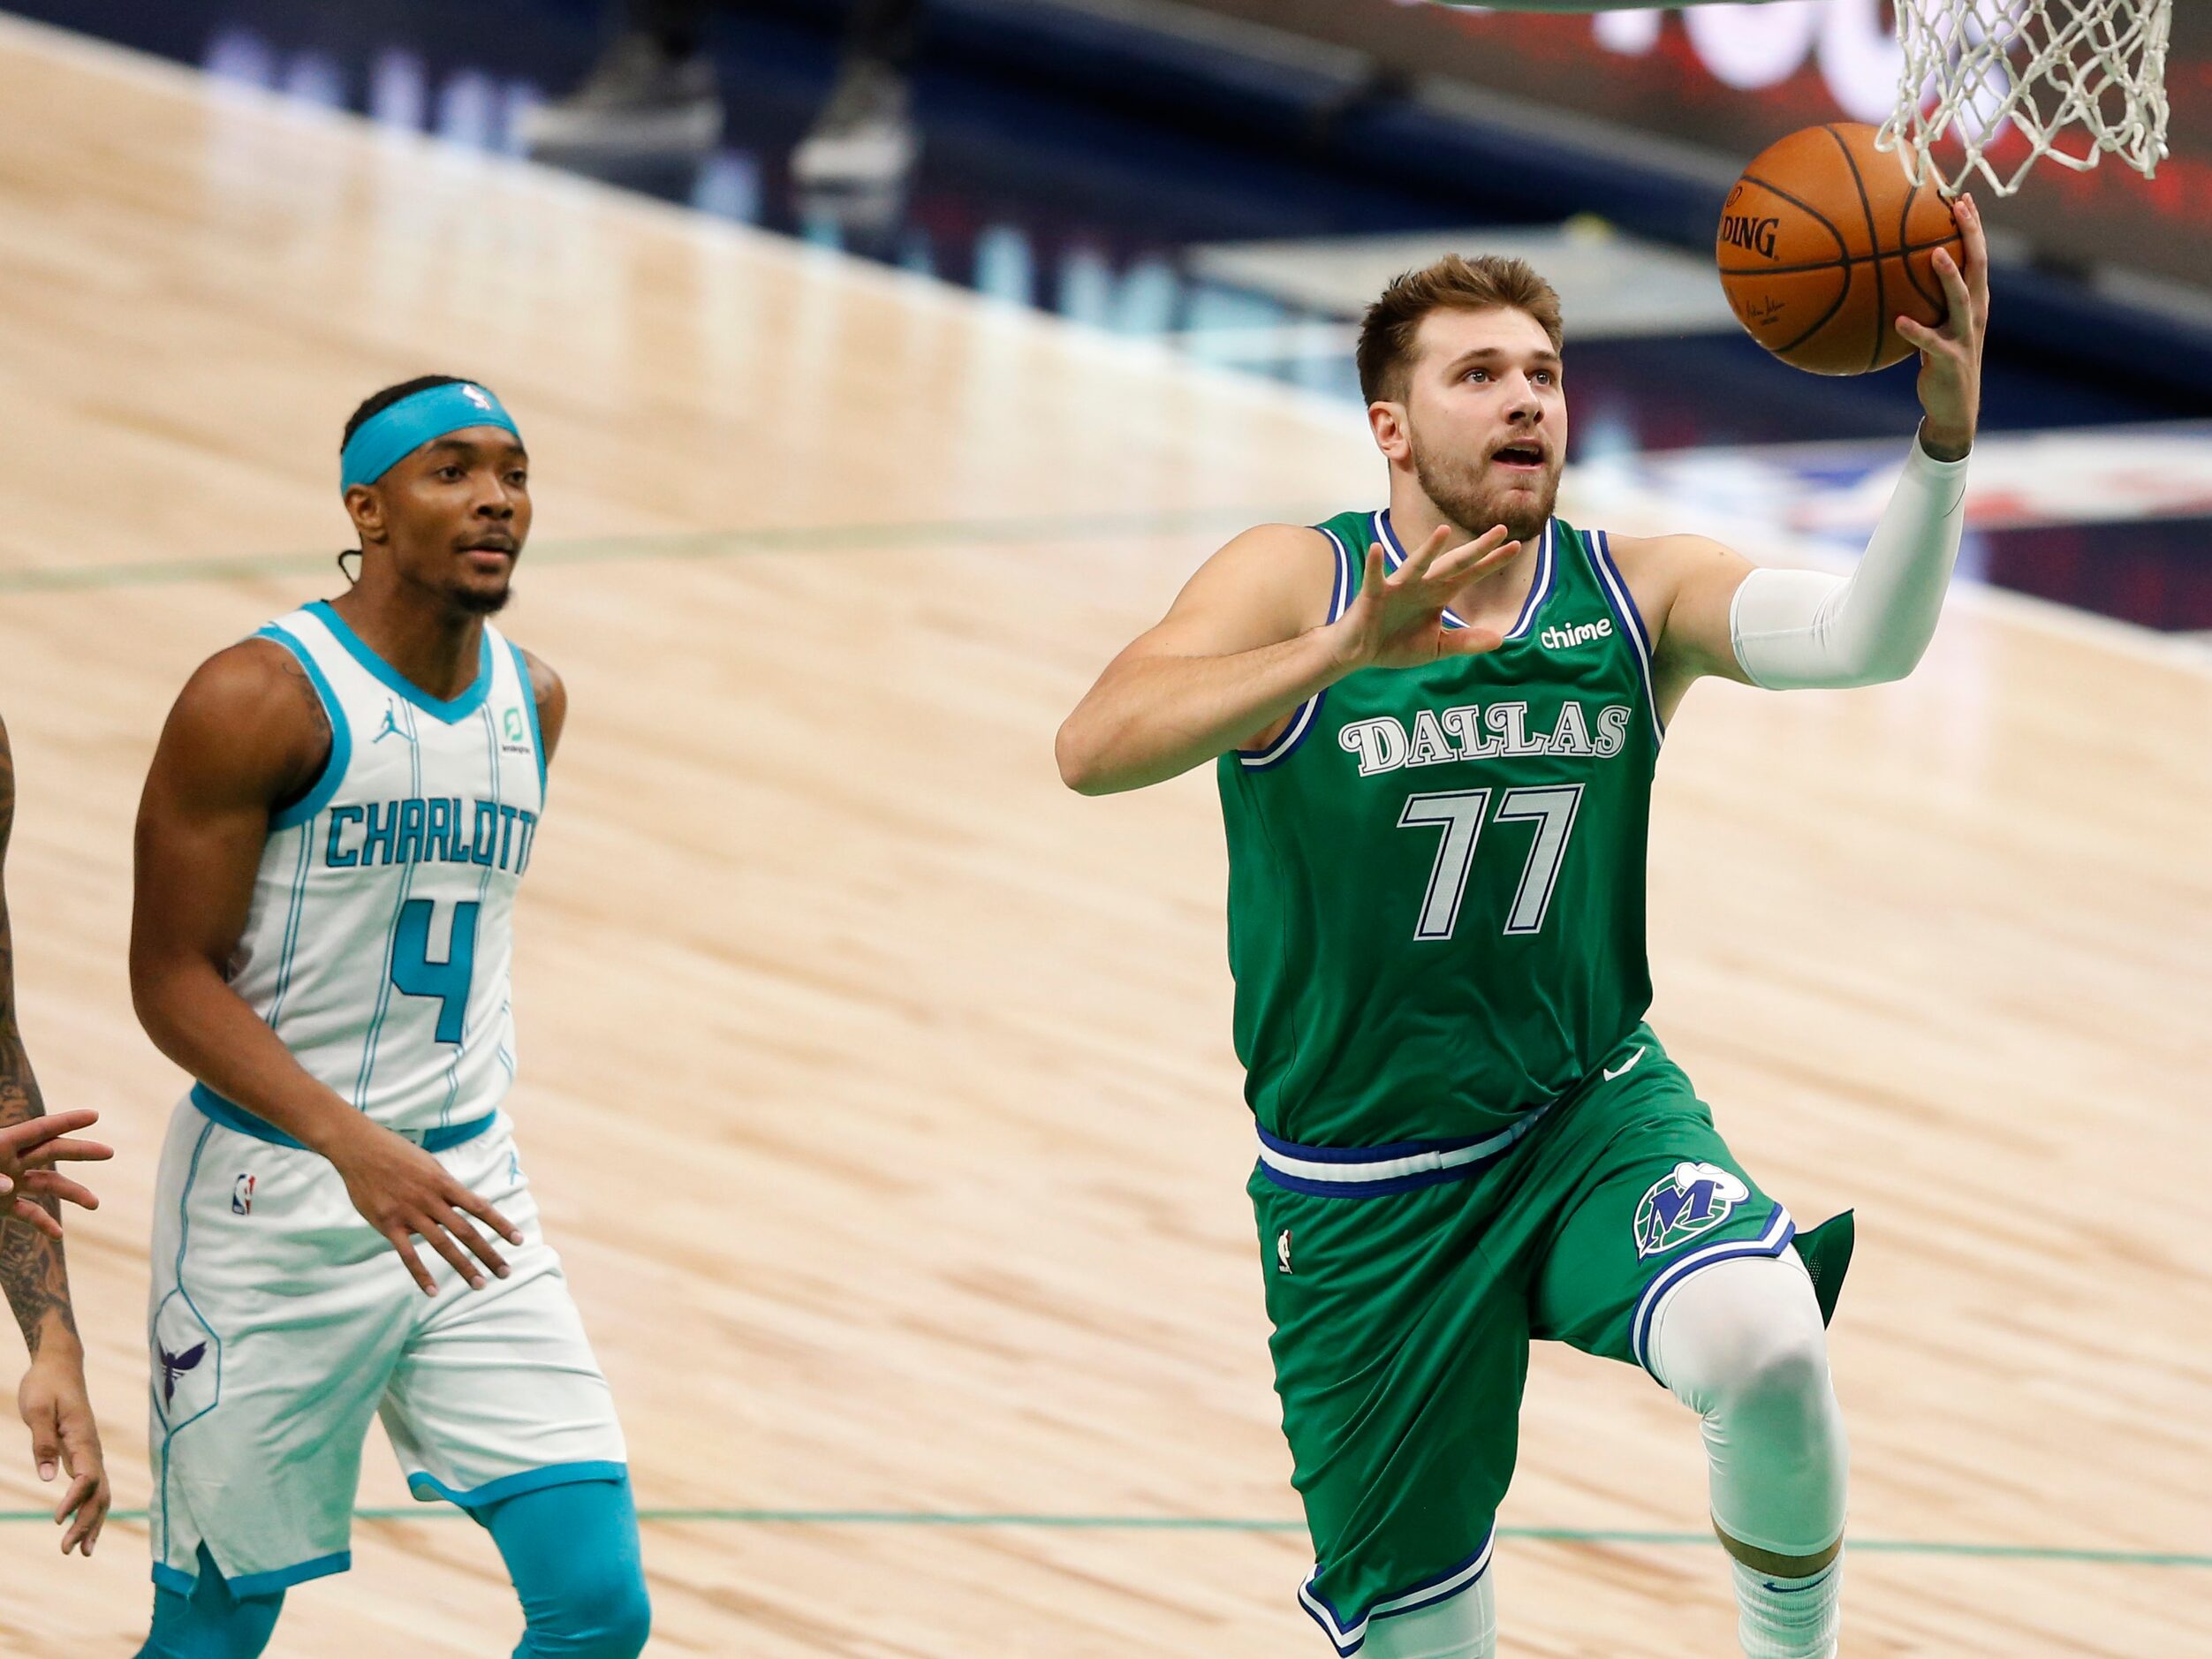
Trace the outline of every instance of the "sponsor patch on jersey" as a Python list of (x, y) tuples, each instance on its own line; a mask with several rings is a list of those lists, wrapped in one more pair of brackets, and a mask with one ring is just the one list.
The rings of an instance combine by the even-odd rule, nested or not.
[(1750, 1194), (1746, 1185), (1731, 1172), (1708, 1163), (1678, 1163), (1670, 1177), (1654, 1184), (1642, 1197), (1634, 1214), (1633, 1225), (1639, 1258), (1668, 1252), (1721, 1225)]
[(1540, 643), (1547, 649), (1568, 649), (1589, 643), (1612, 638), (1615, 627), (1610, 617), (1595, 623), (1549, 626), (1539, 635)]

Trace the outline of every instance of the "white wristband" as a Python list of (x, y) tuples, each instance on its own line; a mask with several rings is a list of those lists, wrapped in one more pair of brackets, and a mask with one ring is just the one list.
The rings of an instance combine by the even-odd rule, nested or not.
[(1917, 664), (1932, 638), (1963, 534), (1966, 460), (1942, 462), (1928, 455), (1916, 440), (1893, 496), (1855, 572), (1849, 579), (1802, 571), (1755, 569), (1739, 584), (1731, 606), (1731, 634), (1738, 660), (1753, 683), (1771, 689), (1856, 686), (1901, 678)]

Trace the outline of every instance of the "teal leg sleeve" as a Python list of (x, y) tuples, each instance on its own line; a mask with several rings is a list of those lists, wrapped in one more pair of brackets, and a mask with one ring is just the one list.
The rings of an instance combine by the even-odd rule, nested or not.
[(204, 1544), (198, 1553), (199, 1575), (191, 1595), (157, 1586), (151, 1632), (136, 1659), (258, 1659), (270, 1640), (284, 1600), (284, 1591), (241, 1599), (231, 1595)]
[(538, 1489), (489, 1505), (475, 1517), (490, 1533), (510, 1572), (525, 1611), (527, 1627), (513, 1659), (635, 1659), (645, 1645), (650, 1627), (650, 1605), (642, 1571), (638, 1522), (627, 1478), (621, 1481), (588, 1481)]

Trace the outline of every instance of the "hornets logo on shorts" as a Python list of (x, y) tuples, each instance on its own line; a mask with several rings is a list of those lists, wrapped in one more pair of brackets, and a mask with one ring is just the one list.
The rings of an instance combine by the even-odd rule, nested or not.
[(220, 1389), (220, 1352), (213, 1334), (180, 1293), (172, 1291), (163, 1298), (154, 1321), (151, 1343), (156, 1410), (163, 1428), (172, 1432), (215, 1405)]
[(1640, 1200), (1632, 1220), (1640, 1258), (1666, 1252), (1720, 1225), (1749, 1194), (1748, 1186), (1734, 1174), (1709, 1163), (1679, 1163), (1669, 1178), (1655, 1184)]

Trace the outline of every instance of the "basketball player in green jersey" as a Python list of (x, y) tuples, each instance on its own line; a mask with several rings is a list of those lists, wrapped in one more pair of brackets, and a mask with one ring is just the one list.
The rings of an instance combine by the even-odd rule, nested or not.
[(1532, 1337), (1640, 1365), (1702, 1417), (1715, 1525), (1731, 1559), (1744, 1651), (1754, 1659), (1814, 1659), (1837, 1653), (1846, 1454), (1823, 1336), (1849, 1248), (1848, 1217), (1805, 1235), (1740, 1164), (1648, 1025), (1644, 872), (1650, 784), (1664, 731), (1693, 680), (1710, 674), (1769, 688), (1863, 686), (1908, 673), (1930, 639), (1958, 548), (1988, 306), (1987, 255), (1976, 210), (1960, 202), (1965, 266), (1936, 255), (1950, 314), (1940, 330), (1898, 323), (1920, 355), (1921, 427), (1894, 498), (1852, 577), (1764, 570), (1704, 537), (1617, 538), (1574, 528), (1553, 515), (1567, 435), (1557, 295), (1520, 261), (1450, 258), (1396, 280), (1367, 314), (1358, 354), (1373, 436), (1389, 466), (1389, 508), (1241, 534), (1195, 574), (1164, 619), (1111, 663), (1058, 734), (1063, 778), (1092, 794), (1145, 786), (1216, 759), (1227, 827), (1236, 1040), (1261, 1144), (1253, 1178), (1278, 1392), (1317, 1559), (1299, 1599), (1342, 1654), (1380, 1659), (1465, 1659), (1495, 1650), (1489, 1564)]

